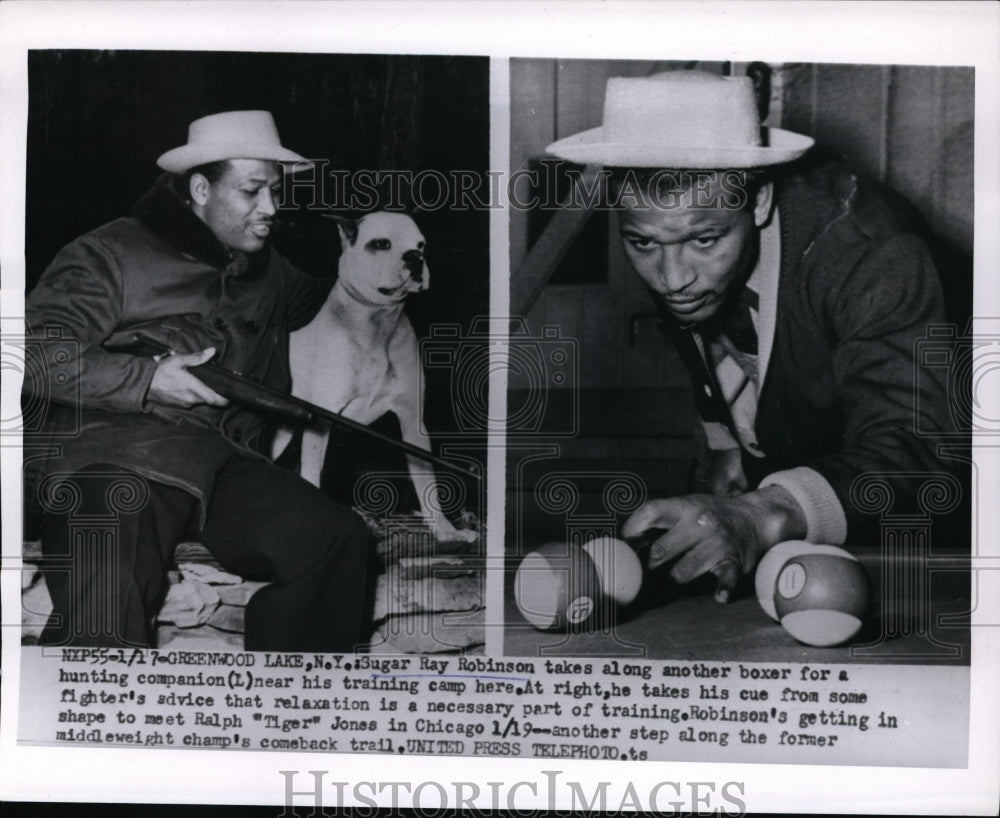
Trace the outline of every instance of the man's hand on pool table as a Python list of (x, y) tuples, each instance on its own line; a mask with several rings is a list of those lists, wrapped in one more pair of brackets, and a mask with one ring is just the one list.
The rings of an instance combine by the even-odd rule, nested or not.
[(727, 602), (741, 574), (749, 574), (766, 551), (778, 542), (805, 537), (806, 523), (802, 510), (794, 498), (782, 487), (773, 485), (737, 497), (727, 498), (699, 494), (649, 501), (636, 510), (624, 524), (622, 535), (627, 538), (636, 537), (651, 528), (670, 528), (652, 544), (648, 565), (651, 569), (677, 558), (671, 570), (672, 579), (683, 584), (711, 571), (717, 578), (716, 601)]

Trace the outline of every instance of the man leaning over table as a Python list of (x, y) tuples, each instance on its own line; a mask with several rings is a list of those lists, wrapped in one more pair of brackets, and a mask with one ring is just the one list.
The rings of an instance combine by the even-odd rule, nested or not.
[(741, 576), (751, 573), (768, 548), (786, 539), (838, 545), (863, 540), (870, 521), (850, 501), (851, 482), (865, 473), (895, 473), (890, 479), (905, 495), (905, 472), (948, 470), (936, 455), (934, 442), (914, 433), (917, 400), (923, 428), (948, 428), (946, 385), (936, 370), (916, 374), (915, 347), (930, 325), (945, 322), (942, 292), (919, 217), (904, 199), (837, 164), (793, 165), (813, 145), (809, 137), (760, 125), (751, 80), (681, 70), (638, 79), (609, 79), (602, 126), (550, 144), (548, 152), (572, 162), (605, 166), (626, 255), (664, 317), (669, 334), (691, 378), (710, 453), (704, 475), (705, 493), (647, 501), (624, 523), (623, 536), (632, 537), (654, 528), (668, 529), (651, 546), (650, 568), (672, 561), (671, 576), (682, 584), (707, 573), (716, 575), (716, 601), (727, 602)]

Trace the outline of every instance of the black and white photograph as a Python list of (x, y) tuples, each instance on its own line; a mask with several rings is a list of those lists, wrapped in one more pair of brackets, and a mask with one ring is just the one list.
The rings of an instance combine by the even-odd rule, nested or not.
[[(511, 212), (511, 308), (534, 338), (552, 326), (568, 348), (565, 386), (550, 385), (549, 417), (534, 435), (510, 426), (506, 541), (513, 556), (526, 558), (511, 588), (506, 651), (521, 654), (565, 651), (656, 658), (851, 659), (946, 659), (968, 664), (968, 576), (934, 576), (929, 609), (918, 608), (903, 590), (937, 559), (969, 557), (971, 381), (950, 377), (944, 361), (969, 355), (972, 294), (974, 72), (968, 68), (800, 64), (515, 60), (511, 63), (511, 168), (531, 174), (535, 209)], [(580, 549), (588, 553), (601, 594), (587, 596), (590, 580), (566, 570), (567, 589), (552, 595), (550, 572)], [(509, 408), (528, 404), (536, 384), (511, 376)], [(795, 590), (801, 569), (806, 587), (775, 598), (775, 582)], [(815, 562), (821, 586), (809, 589), (808, 562)], [(791, 557), (807, 563), (783, 573)], [(951, 627), (930, 626), (949, 614)]]
[[(634, 659), (969, 666), (970, 574), (956, 569), (970, 557), (972, 378), (956, 377), (959, 359), (971, 359), (974, 73), (970, 68), (750, 63), (515, 60), (511, 62), (511, 171), (525, 173), (524, 211), (511, 209), (511, 307), (537, 351), (538, 372), (566, 371), (562, 385), (537, 379), (529, 368), (510, 379), (506, 525), (505, 654), (520, 656), (618, 657), (590, 667), (641, 673), (647, 706), (621, 715), (643, 722), (669, 716), (656, 707), (657, 686)], [(528, 434), (514, 411), (529, 406), (540, 383), (548, 390), (548, 415)], [(824, 740), (805, 730), (777, 735), (779, 746)], [(968, 719), (959, 715), (940, 728), (966, 744)], [(774, 708), (732, 709), (733, 718), (775, 719)], [(935, 697), (967, 675), (946, 673), (926, 693)], [(966, 757), (933, 751), (921, 763), (964, 764)], [(836, 757), (843, 763), (872, 763), (880, 757), (852, 750)], [(848, 709), (828, 711), (830, 719), (858, 717)], [(799, 695), (785, 687), (782, 702)]]
[(358, 807), (424, 815), (559, 812), (996, 814), (1000, 798), (996, 506), (1000, 266), (1000, 10), (980, 3), (494, 2), (104, 3), (0, 2), (0, 299), (0, 464), (2, 468), (0, 802), (25, 815), (43, 800), (78, 815), (337, 814)]
[[(488, 148), (488, 63), (476, 58), (138, 51), (43, 50), (30, 52), (26, 222), (25, 413), (33, 433), (25, 439), (25, 559), (40, 570), (25, 573), (23, 643), (55, 646), (182, 648), (186, 650), (451, 652), (483, 648), (481, 521), (485, 430), (470, 416), (455, 422), (452, 379), (441, 353), (474, 359), (468, 328), (488, 310), (488, 211), (450, 207), (451, 170), (483, 181)], [(463, 621), (445, 630), (435, 619), (462, 610)], [(439, 456), (449, 442), (459, 450), (451, 460)]]

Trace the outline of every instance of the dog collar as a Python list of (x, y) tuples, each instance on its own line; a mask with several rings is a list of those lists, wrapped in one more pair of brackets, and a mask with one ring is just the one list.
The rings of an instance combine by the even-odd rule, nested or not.
[(346, 293), (354, 300), (361, 305), (371, 308), (384, 308), (392, 305), (389, 304), (381, 304), (367, 299), (359, 293), (345, 281), (342, 281), (343, 287)]

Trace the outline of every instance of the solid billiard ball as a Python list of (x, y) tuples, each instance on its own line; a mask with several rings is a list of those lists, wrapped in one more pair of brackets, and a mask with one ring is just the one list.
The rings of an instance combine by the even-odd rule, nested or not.
[(536, 628), (543, 630), (581, 630), (602, 621), (619, 605), (627, 605), (637, 597), (642, 581), (642, 568), (638, 556), (626, 543), (611, 537), (599, 537), (579, 547), (564, 543), (549, 543), (528, 554), (518, 567), (514, 583), (515, 601), (524, 618)]

